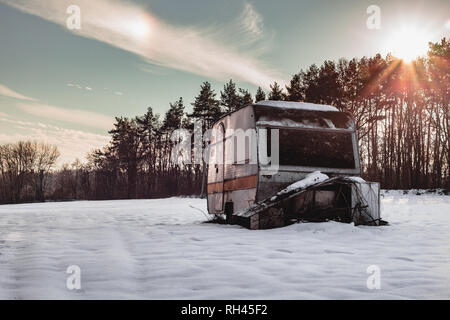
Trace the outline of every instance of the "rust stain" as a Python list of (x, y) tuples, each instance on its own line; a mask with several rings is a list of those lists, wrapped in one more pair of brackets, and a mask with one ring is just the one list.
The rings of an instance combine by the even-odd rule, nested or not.
[(225, 182), (219, 182), (208, 184), (207, 190), (208, 194), (215, 193), (220, 193), (224, 191), (231, 191), (249, 189), (257, 187), (257, 174), (252, 176), (248, 176), (224, 181)]
[(208, 194), (217, 193), (221, 193), (223, 190), (223, 182), (215, 182), (217, 183), (212, 183), (208, 184), (207, 188), (207, 192)]

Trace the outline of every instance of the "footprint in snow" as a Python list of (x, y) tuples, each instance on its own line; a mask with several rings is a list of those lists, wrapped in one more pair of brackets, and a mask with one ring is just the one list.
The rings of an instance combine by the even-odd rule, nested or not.
[(324, 250), (325, 253), (331, 253), (344, 254), (348, 254), (352, 255), (355, 253), (349, 252), (340, 251), (328, 250)]
[(277, 249), (276, 251), (286, 253), (290, 253), (288, 254), (294, 253), (292, 251), (284, 249)]
[(406, 261), (410, 262), (414, 262), (414, 260), (409, 258), (401, 257), (391, 257), (394, 259)]

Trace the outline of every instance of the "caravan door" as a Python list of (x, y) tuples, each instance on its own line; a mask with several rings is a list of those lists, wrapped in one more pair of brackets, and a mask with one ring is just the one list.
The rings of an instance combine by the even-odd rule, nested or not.
[(210, 214), (222, 213), (224, 209), (224, 179), (225, 157), (225, 126), (221, 123), (218, 128), (210, 146), (210, 151), (208, 175), (208, 210)]

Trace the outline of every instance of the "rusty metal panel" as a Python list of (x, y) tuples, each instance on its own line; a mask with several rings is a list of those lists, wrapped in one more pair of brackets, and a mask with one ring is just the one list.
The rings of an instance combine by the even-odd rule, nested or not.
[(223, 182), (214, 182), (216, 183), (211, 183), (207, 185), (207, 192), (208, 194), (215, 193), (222, 193), (223, 191)]
[(226, 180), (224, 183), (224, 191), (232, 191), (236, 190), (249, 189), (256, 188), (257, 186), (257, 177), (255, 174), (254, 176), (250, 176), (242, 177), (230, 180)]
[(223, 181), (219, 182), (215, 182), (208, 184), (208, 193), (219, 193), (225, 191), (234, 191), (239, 190), (256, 188), (258, 179), (257, 175), (253, 175), (251, 176), (247, 176)]
[(256, 188), (251, 188), (253, 189), (238, 190), (230, 191), (226, 191), (224, 194), (225, 198), (225, 202), (233, 202), (233, 211), (236, 212), (245, 209), (249, 208), (251, 205), (255, 203), (256, 193)]
[(364, 224), (373, 223), (377, 225), (379, 224), (380, 216), (380, 196), (379, 194), (380, 190), (380, 186), (378, 182), (360, 182), (352, 184), (352, 208), (363, 208), (367, 214), (358, 215), (354, 217), (355, 223), (360, 224)]
[(217, 193), (213, 194), (208, 194), (208, 211), (210, 214), (214, 214), (223, 213), (222, 202), (223, 193)]

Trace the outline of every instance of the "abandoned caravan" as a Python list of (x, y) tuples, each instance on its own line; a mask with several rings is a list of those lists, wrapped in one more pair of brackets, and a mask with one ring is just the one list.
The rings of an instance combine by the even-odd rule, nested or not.
[(352, 116), (331, 106), (295, 102), (273, 101), (261, 101), (222, 116), (212, 127), (209, 150), (207, 184), (207, 205), (209, 213), (220, 216), (225, 215), (227, 223), (238, 224), (250, 229), (267, 229), (285, 226), (300, 221), (325, 221), (332, 220), (350, 223), (370, 225), (379, 225), (383, 223), (380, 217), (380, 206), (379, 183), (365, 181), (360, 177), (361, 173), (355, 124)]

